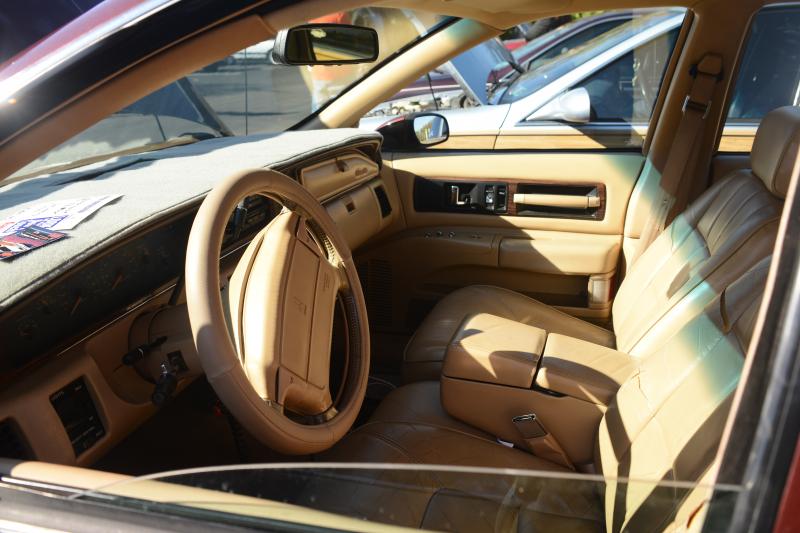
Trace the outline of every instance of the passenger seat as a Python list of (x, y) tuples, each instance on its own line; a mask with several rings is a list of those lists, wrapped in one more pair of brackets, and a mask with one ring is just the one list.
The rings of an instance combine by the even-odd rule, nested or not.
[(791, 176), (791, 168), (800, 144), (800, 107), (787, 106), (774, 110), (765, 116), (757, 132), (751, 155), (751, 169), (735, 171), (709, 189), (680, 215), (654, 241), (632, 266), (619, 288), (612, 309), (612, 332), (561, 312), (547, 305), (510, 290), (489, 286), (471, 286), (460, 289), (443, 298), (427, 316), (406, 347), (403, 372), (406, 382), (439, 379), (447, 345), (465, 318), (478, 313), (487, 313), (638, 356), (667, 339), (694, 317), (732, 282), (763, 258), (771, 254), (777, 232), (778, 221)]

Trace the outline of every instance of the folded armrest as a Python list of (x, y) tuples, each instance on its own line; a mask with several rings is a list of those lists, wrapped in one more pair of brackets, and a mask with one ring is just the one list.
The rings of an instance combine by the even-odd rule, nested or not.
[(531, 388), (547, 334), (544, 330), (490, 314), (481, 313), (468, 316), (457, 331), (447, 349), (443, 370), (443, 375), (453, 378), (524, 388)]
[(602, 405), (609, 405), (621, 385), (636, 370), (638, 360), (623, 352), (564, 335), (550, 334), (547, 339), (542, 360), (536, 378), (536, 386), (575, 398)]

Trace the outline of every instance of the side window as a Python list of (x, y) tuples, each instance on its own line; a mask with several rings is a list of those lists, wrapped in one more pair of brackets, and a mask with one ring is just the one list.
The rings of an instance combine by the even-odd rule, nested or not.
[(602, 122), (647, 123), (650, 118), (669, 58), (677, 37), (678, 29), (676, 28), (633, 50), (569, 89), (582, 87), (588, 92), (591, 109), (591, 122)]
[(755, 131), (762, 117), (771, 110), (786, 105), (800, 105), (800, 8), (793, 6), (779, 6), (762, 10), (754, 17), (731, 100), (728, 115), (719, 150), (725, 152), (746, 152), (750, 150)]
[(565, 39), (556, 46), (531, 60), (525, 64), (525, 68), (529, 70), (535, 69), (548, 61), (565, 53), (605, 33), (630, 20), (630, 18), (619, 18), (592, 25), (583, 31)]
[(431, 71), (397, 93), (368, 113), (366, 117), (394, 116), (415, 112), (465, 108), (498, 103), (492, 96), (497, 86), (510, 81), (517, 74), (510, 61), (514, 61), (524, 71), (532, 71), (547, 63), (628, 22), (634, 17), (634, 13), (628, 12), (623, 15), (612, 16), (605, 14), (593, 17), (581, 18), (565, 23), (559, 16), (559, 23), (563, 24), (512, 51), (508, 50), (508, 44), (494, 38), (484, 42)]
[[(497, 38), (490, 39), (452, 59), (419, 79), (370, 111), (360, 122), (360, 128), (375, 129), (385, 123), (387, 117), (423, 111), (443, 113), (450, 123), (450, 140), (446, 147), (471, 146), (486, 139), (486, 148), (496, 148), (506, 141), (516, 148), (629, 148), (641, 145), (668, 64), (685, 16), (683, 8), (597, 12), (579, 15), (520, 46)], [(604, 124), (602, 128), (584, 127), (587, 122)], [(497, 131), (497, 135), (487, 135), (486, 131)]]

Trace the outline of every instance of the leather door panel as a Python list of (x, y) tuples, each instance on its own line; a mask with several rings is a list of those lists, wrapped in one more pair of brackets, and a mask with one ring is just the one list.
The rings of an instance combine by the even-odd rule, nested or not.
[[(579, 316), (603, 320), (609, 316), (612, 284), (618, 261), (627, 204), (644, 159), (639, 153), (497, 152), (463, 152), (430, 151), (413, 154), (385, 154), (384, 181), (393, 180), (403, 209), (405, 228), (388, 239), (359, 253), (357, 257), (368, 298), (372, 303), (369, 316), (374, 329), (410, 333), (438, 299), (459, 287), (474, 284), (491, 284), (515, 290)], [(603, 209), (600, 217), (560, 216), (558, 212), (540, 216), (520, 216), (512, 209), (504, 213), (438, 211), (415, 209), (415, 185), (420, 179), (450, 182), (484, 182), (518, 184), (549, 184), (569, 190), (569, 186), (596, 184), (603, 192)], [(565, 202), (559, 196), (553, 202)]]

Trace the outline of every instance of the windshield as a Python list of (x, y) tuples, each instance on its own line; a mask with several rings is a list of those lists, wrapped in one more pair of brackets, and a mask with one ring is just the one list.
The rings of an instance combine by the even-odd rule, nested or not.
[(515, 78), (504, 91), (497, 91), (493, 94), (491, 104), (502, 104), (513, 103), (538, 91), (553, 81), (569, 73), (581, 65), (633, 37), (659, 24), (674, 18), (675, 24), (679, 24), (682, 16), (667, 12), (662, 12), (635, 18), (593, 39), (562, 54), (547, 58), (543, 58), (539, 61), (529, 70)]
[(31, 176), (95, 162), (113, 156), (140, 152), (221, 136), (246, 135), (284, 131), (317, 111), (348, 88), (352, 83), (366, 75), (390, 55), (426, 35), (445, 19), (436, 15), (404, 9), (364, 7), (355, 10), (335, 13), (315, 19), (311, 22), (354, 24), (373, 28), (378, 32), (380, 53), (375, 62), (362, 64), (323, 66), (289, 66), (272, 63), (271, 57), (274, 40), (270, 39), (239, 51), (159, 90), (110, 116), (43, 155), (12, 175), (11, 179)]
[[(626, 515), (626, 530), (655, 530), (657, 524), (667, 524), (691, 493), (698, 491), (714, 496), (712, 516), (726, 517), (742, 487), (734, 485), (705, 486), (701, 483), (628, 479), (567, 472), (409, 464), (361, 464), (307, 463), (247, 465), (168, 472), (116, 483), (93, 492), (80, 493), (76, 498), (109, 501), (131, 508), (169, 515), (189, 516), (220, 524), (266, 528), (294, 523), (352, 531), (374, 531), (378, 524), (442, 531), (575, 531), (604, 530), (603, 524), (621, 522)], [(620, 512), (603, 504), (603, 493), (610, 488), (632, 508)], [(715, 526), (713, 517), (706, 525)]]

